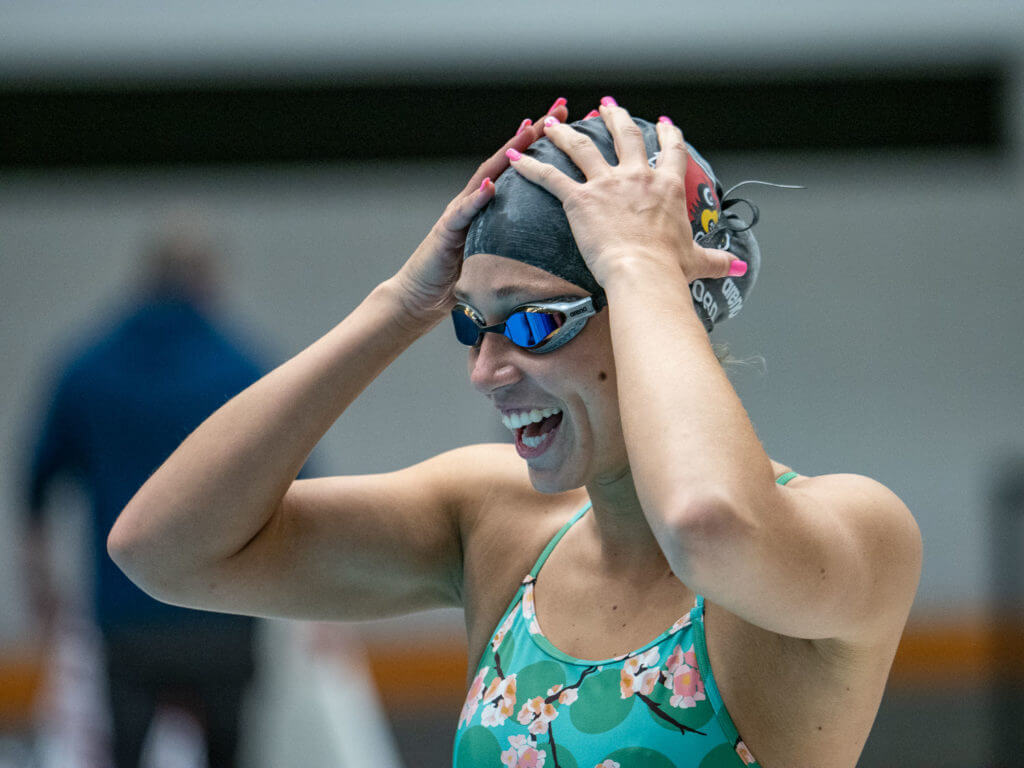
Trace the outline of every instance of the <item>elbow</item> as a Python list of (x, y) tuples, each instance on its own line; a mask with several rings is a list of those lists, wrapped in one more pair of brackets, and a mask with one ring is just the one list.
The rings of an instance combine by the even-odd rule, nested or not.
[(122, 514), (115, 523), (107, 537), (106, 546), (108, 556), (131, 581), (141, 588), (146, 589), (143, 585), (144, 575), (143, 566), (146, 558), (140, 556), (138, 545), (133, 543), (130, 536), (125, 532), (124, 511)]
[(125, 541), (116, 523), (108, 535), (106, 542), (107, 553), (111, 560), (131, 579), (135, 581), (134, 573), (137, 569), (137, 564), (133, 556), (133, 551), (129, 544)]
[(165, 590), (159, 587), (160, 583), (167, 580), (161, 578), (155, 551), (147, 551), (144, 538), (132, 531), (132, 506), (130, 503), (122, 512), (108, 534), (106, 541), (107, 555), (133, 583), (152, 597), (166, 602)]
[(107, 552), (113, 562), (128, 575), (132, 576), (128, 569), (134, 565), (137, 559), (138, 543), (138, 536), (131, 535), (132, 521), (134, 515), (133, 506), (130, 501), (116, 519), (108, 534), (106, 541)]

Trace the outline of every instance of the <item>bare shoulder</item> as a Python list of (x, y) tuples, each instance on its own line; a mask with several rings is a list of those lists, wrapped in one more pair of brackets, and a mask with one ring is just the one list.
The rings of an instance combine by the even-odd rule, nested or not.
[(443, 455), (453, 477), (457, 477), (459, 489), (456, 493), (461, 531), (465, 534), (472, 534), (479, 525), (486, 522), (488, 518), (487, 512), (495, 502), (510, 501), (520, 498), (528, 498), (540, 494), (533, 489), (525, 462), (519, 458), (511, 444), (491, 443), (482, 443), (460, 447)]
[[(897, 494), (881, 482), (863, 475), (850, 473), (837, 473), (815, 476), (797, 475), (784, 488), (798, 499), (797, 505), (809, 517), (819, 515), (828, 516), (835, 534), (846, 540), (859, 554), (858, 561), (869, 565), (874, 577), (873, 611), (879, 619), (873, 633), (885, 636), (901, 632), (915, 595), (920, 576), (923, 553), (921, 533), (912, 512)], [(786, 466), (773, 461), (777, 476), (790, 470)]]
[(511, 444), (488, 443), (467, 446), (448, 453), (448, 460), (461, 474), (463, 488), (457, 499), (459, 527), (467, 557), (473, 544), (488, 546), (491, 541), (527, 541), (535, 530), (543, 537), (547, 527), (561, 525), (573, 503), (587, 499), (584, 488), (557, 494), (543, 494), (532, 486), (526, 464), (517, 454)]

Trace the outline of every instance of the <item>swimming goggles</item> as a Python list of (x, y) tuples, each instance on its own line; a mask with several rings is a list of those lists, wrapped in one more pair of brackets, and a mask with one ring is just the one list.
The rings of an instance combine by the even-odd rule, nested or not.
[(463, 344), (474, 347), (481, 345), (484, 333), (500, 333), (519, 347), (535, 353), (545, 353), (555, 350), (572, 339), (583, 329), (588, 319), (596, 314), (604, 305), (604, 297), (595, 295), (582, 298), (525, 303), (514, 308), (504, 322), (489, 326), (485, 325), (484, 319), (471, 307), (463, 303), (455, 304), (452, 314), (457, 339)]

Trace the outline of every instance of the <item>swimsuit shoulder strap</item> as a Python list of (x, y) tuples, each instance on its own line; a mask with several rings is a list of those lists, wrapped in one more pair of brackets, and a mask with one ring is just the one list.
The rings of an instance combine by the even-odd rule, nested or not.
[(556, 535), (551, 539), (541, 554), (529, 573), (529, 577), (536, 579), (537, 575), (550, 553), (573, 524), (579, 520), (582, 516), (590, 507), (592, 502), (588, 500), (588, 502), (578, 511), (574, 515), (570, 520), (566, 522)]
[(792, 471), (788, 471), (775, 480), (777, 484), (784, 485), (789, 482), (793, 478), (798, 476), (798, 473)]

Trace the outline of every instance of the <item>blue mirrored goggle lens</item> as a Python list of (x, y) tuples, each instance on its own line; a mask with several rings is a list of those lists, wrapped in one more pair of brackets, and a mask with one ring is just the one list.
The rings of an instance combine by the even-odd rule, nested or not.
[(505, 335), (519, 346), (527, 348), (536, 346), (545, 340), (563, 324), (563, 314), (554, 312), (515, 312), (506, 321)]

